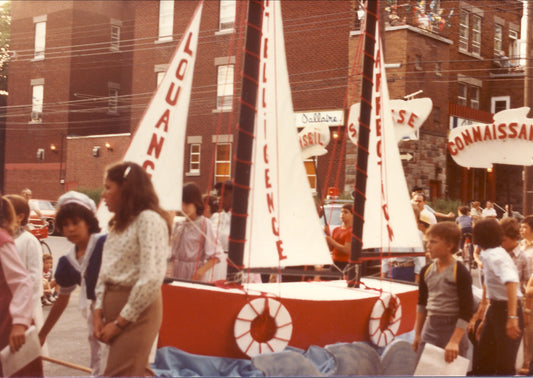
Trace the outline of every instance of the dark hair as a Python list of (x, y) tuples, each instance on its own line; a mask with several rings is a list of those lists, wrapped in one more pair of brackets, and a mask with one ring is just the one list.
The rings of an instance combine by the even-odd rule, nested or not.
[(502, 229), (499, 224), (495, 219), (489, 219), (485, 218), (480, 220), (474, 225), (473, 232), (473, 242), (478, 245), (483, 250), (500, 246), (502, 242), (503, 238), (503, 233)]
[(16, 221), (16, 217), (15, 212), (13, 206), (9, 200), (3, 195), (0, 200), (0, 227), (4, 229), (9, 235), (13, 236), (17, 226)]
[(533, 229), (533, 215), (529, 215), (522, 219), (521, 223), (524, 224), (528, 225), (531, 229), (532, 231)]
[(348, 210), (349, 212), (353, 214), (354, 210), (354, 207), (352, 203), (347, 203), (342, 206), (342, 209)]
[(441, 239), (448, 243), (453, 244), (454, 247), (451, 252), (453, 253), (457, 252), (459, 248), (459, 244), (461, 237), (461, 230), (459, 226), (455, 223), (450, 221), (444, 221), (431, 225), (426, 234), (428, 236), (433, 236)]
[(99, 226), (98, 221), (96, 217), (92, 211), (85, 207), (79, 204), (71, 202), (73, 203), (67, 203), (59, 208), (59, 210), (56, 215), (56, 224), (59, 230), (62, 232), (65, 222), (70, 219), (71, 220), (79, 219), (85, 221), (88, 227), (90, 234), (97, 233), (101, 230)]
[(204, 210), (204, 203), (202, 200), (202, 195), (200, 190), (196, 183), (192, 182), (184, 185), (182, 193), (182, 202), (189, 204), (194, 204), (196, 208), (197, 215), (202, 215)]
[(463, 206), (459, 207), (459, 213), (463, 215), (467, 215), (470, 210), (471, 209), (467, 206)]
[(21, 226), (25, 226), (27, 223), (29, 218), (30, 210), (29, 205), (26, 199), (23, 197), (19, 195), (18, 195), (13, 194), (9, 195), (4, 196), (10, 201), (13, 206), (15, 213), (16, 216), (20, 214), (24, 214), (24, 218), (21, 221)]
[(169, 235), (172, 227), (172, 221), (170, 215), (159, 206), (159, 200), (152, 183), (150, 177), (140, 165), (132, 162), (121, 162), (108, 167), (106, 171), (106, 178), (116, 183), (120, 186), (122, 199), (119, 208), (115, 213), (109, 223), (109, 226), (119, 231), (124, 231), (143, 210), (152, 210), (156, 212), (166, 221)]
[(203, 200), (204, 206), (208, 207), (211, 213), (213, 214), (219, 211), (219, 201), (217, 197), (215, 196), (207, 195), (207, 194), (203, 196)]

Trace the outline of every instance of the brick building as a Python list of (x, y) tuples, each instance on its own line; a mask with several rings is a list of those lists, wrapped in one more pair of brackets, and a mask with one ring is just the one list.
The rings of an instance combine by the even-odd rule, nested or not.
[[(131, 49), (119, 43), (132, 40), (133, 22), (130, 2), (108, 1), (56, 1), (14, 1), (12, 5), (12, 22), (10, 47), (13, 55), (9, 70), (6, 128), (4, 193), (17, 193), (25, 186), (31, 187), (36, 197), (55, 199), (65, 190), (68, 137), (98, 134), (113, 134), (130, 131), (129, 97), (121, 94), (131, 94)], [(76, 169), (83, 170), (92, 158), (92, 150), (82, 153)], [(103, 181), (100, 176), (98, 186)]]
[[(385, 35), (384, 48), (388, 82), (391, 97), (400, 99), (418, 92), (418, 97), (430, 97), (433, 102), (433, 110), (418, 134), (418, 140), (402, 141), (399, 146), (402, 154), (412, 156), (411, 160), (403, 162), (408, 185), (424, 187), (432, 199), (439, 198), (459, 199), (465, 203), (472, 200), (492, 200), (501, 204), (512, 203), (515, 208), (522, 208), (522, 166), (496, 165), (490, 170), (459, 167), (447, 152), (447, 135), (449, 130), (460, 125), (476, 123), (492, 123), (492, 114), (501, 110), (524, 106), (524, 68), (520, 67), (519, 54), (520, 25), (523, 5), (521, 1), (462, 1), (440, 0), (426, 1), (398, 0), (379, 3), (385, 20)], [(350, 41), (353, 57), (360, 32), (356, 25)], [(348, 157), (347, 166), (349, 170), (353, 163)], [(349, 172), (347, 170), (347, 184), (351, 184)], [(353, 150), (349, 156), (355, 156)]]
[[(14, 2), (12, 14), (12, 49), (17, 56), (10, 67), (6, 157), (6, 176), (4, 192), (16, 192), (25, 186), (31, 186), (36, 196), (54, 198), (64, 191), (78, 187), (100, 187), (102, 181), (103, 167), (121, 157), (130, 136), (106, 138), (121, 146), (112, 150), (105, 148), (105, 134), (120, 134), (134, 131), (199, 1), (151, 1), (117, 1), (34, 1)], [(240, 63), (244, 30), (238, 26), (246, 9), (246, 2), (221, 1), (205, 1), (189, 116), (187, 144), (185, 150), (185, 180), (195, 180), (203, 189), (230, 177), (236, 136), (235, 128), (240, 86)], [(317, 119), (328, 118), (330, 127), (335, 130), (343, 125), (346, 84), (348, 46), (346, 42), (353, 20), (350, 2), (322, 1), (283, 2), (284, 25), (294, 106), (299, 126)], [(324, 177), (333, 166), (344, 172), (343, 137), (338, 134), (332, 153), (317, 160), (318, 177)], [(343, 175), (336, 175), (328, 182), (319, 182), (320, 186), (343, 186)], [(313, 164), (308, 162), (310, 177), (316, 186)], [(94, 167), (102, 170), (99, 176)], [(92, 153), (99, 146), (99, 154)]]
[[(31, 186), (36, 196), (54, 198), (66, 190), (80, 187), (97, 188), (101, 186), (103, 167), (121, 157), (187, 25), (198, 2), (194, 0), (87, 1), (17, 1), (13, 3), (11, 48), (16, 56), (10, 65), (5, 161), (5, 192), (17, 192), (24, 186)], [(467, 122), (490, 122), (494, 111), (523, 105), (523, 71), (515, 66), (522, 5), (518, 0), (506, 1), (504, 10), (501, 1), (427, 1), (398, 0), (380, 2), (385, 20), (385, 56), (391, 98), (399, 98), (423, 90), (421, 96), (433, 99), (434, 109), (415, 140), (401, 142), (400, 151), (413, 157), (403, 163), (409, 187), (419, 185), (427, 188), (432, 198), (489, 199), (521, 205), (514, 191), (522, 189), (507, 183), (520, 182), (521, 168), (496, 165), (493, 171), (460, 168), (450, 158), (446, 146), (448, 128)], [(301, 127), (318, 119), (328, 119), (333, 138), (328, 147), (330, 153), (318, 159), (316, 177), (311, 162), (307, 162), (311, 181), (321, 188), (334, 186), (349, 193), (353, 184), (355, 148), (343, 138), (349, 76), (360, 27), (358, 1), (284, 1), (282, 5), (288, 65), (297, 126)], [(185, 181), (196, 181), (203, 189), (231, 176), (236, 137), (243, 31), (239, 26), (246, 2), (206, 1), (204, 7), (189, 116), (185, 157)], [(509, 57), (513, 67), (507, 66), (501, 51)]]

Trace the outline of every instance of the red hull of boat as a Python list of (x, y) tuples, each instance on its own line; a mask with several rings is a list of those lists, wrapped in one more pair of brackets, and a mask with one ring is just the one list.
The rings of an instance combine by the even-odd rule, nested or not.
[[(246, 303), (261, 296), (233, 290), (215, 291), (202, 285), (180, 286), (165, 284), (162, 289), (164, 307), (162, 324), (159, 337), (159, 347), (172, 346), (190, 353), (202, 355), (237, 358), (248, 358), (239, 348), (234, 337), (234, 326), (237, 315)], [(284, 305), (292, 317), (293, 330), (289, 345), (306, 350), (311, 345), (323, 346), (339, 342), (370, 341), (368, 327), (370, 315), (379, 293), (362, 289), (341, 289), (345, 290), (358, 290), (364, 292), (362, 297), (342, 300), (316, 300), (274, 297)], [(402, 309), (402, 317), (399, 328), (398, 335), (413, 330), (416, 313), (416, 306), (418, 291), (416, 286), (412, 286), (395, 294), (400, 298)]]

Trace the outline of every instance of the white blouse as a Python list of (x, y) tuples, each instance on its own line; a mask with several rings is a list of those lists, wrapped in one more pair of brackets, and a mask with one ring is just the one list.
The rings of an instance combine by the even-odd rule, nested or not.
[(139, 214), (135, 220), (122, 232), (112, 231), (108, 234), (104, 247), (100, 271), (95, 291), (96, 295), (95, 309), (103, 309), (103, 298), (106, 285), (118, 285), (132, 288), (127, 302), (119, 315), (129, 321), (136, 321), (139, 316), (158, 296), (165, 274), (170, 250), (168, 230), (165, 220), (157, 213), (151, 210), (145, 210)]

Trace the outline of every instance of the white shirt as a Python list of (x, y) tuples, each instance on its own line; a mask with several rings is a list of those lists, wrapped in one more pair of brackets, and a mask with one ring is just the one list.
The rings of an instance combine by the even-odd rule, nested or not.
[(33, 300), (38, 302), (40, 307), (40, 298), (43, 294), (43, 285), (42, 281), (43, 265), (43, 254), (41, 245), (38, 239), (28, 231), (24, 230), (18, 235), (14, 241), (15, 246), (20, 257), (24, 265), (30, 274), (33, 285)]
[(229, 240), (231, 220), (231, 213), (223, 211), (215, 213), (212, 217), (211, 220), (213, 227), (214, 232), (220, 243), (222, 247), (223, 251), (227, 252), (229, 249)]
[(103, 309), (103, 298), (106, 284), (132, 287), (127, 303), (120, 312), (120, 316), (129, 321), (136, 321), (139, 316), (158, 296), (166, 272), (167, 262), (170, 252), (168, 229), (165, 221), (156, 211), (146, 210), (141, 212), (133, 222), (121, 233), (111, 229), (104, 245), (101, 267), (95, 291), (96, 297), (95, 309)]
[(425, 208), (420, 212), (420, 220), (426, 221), (427, 220), (429, 224), (432, 225), (437, 223), (437, 220), (434, 214)]
[(480, 258), (483, 264), (483, 272), (484, 274), (487, 298), (491, 300), (508, 301), (506, 288), (505, 284), (509, 282), (517, 282), (517, 298), (521, 298), (522, 296), (517, 268), (509, 254), (501, 247), (486, 249), (482, 251)]
[(483, 218), (490, 217), (496, 217), (497, 215), (496, 210), (493, 208), (487, 209), (489, 208), (484, 208), (482, 212), (482, 216)]

